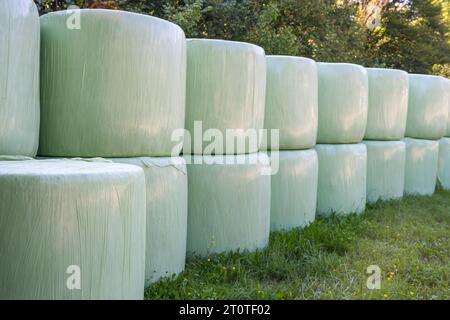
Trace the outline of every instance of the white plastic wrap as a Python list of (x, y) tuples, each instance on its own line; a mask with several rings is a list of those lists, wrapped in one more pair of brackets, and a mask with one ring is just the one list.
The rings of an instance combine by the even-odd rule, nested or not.
[(145, 261), (145, 181), (142, 169), (135, 166), (100, 162), (89, 162), (73, 160), (27, 160), (23, 161), (0, 161), (0, 299), (142, 299), (144, 291)]
[(363, 141), (367, 148), (367, 203), (373, 203), (379, 200), (389, 200), (402, 198), (404, 193), (405, 163), (405, 143), (402, 141)]
[[(187, 75), (186, 128), (192, 137), (191, 141), (185, 140), (183, 154), (207, 154), (204, 149), (211, 142), (206, 142), (195, 144), (193, 139), (203, 139), (194, 130), (194, 121), (201, 121), (201, 128), (204, 132), (209, 129), (218, 129), (222, 134), (225, 142), (226, 129), (240, 129), (241, 131), (230, 132), (236, 139), (245, 140), (245, 146), (240, 147), (236, 144), (227, 148), (226, 143), (221, 144), (221, 150), (216, 150), (214, 154), (235, 154), (250, 153), (258, 151), (260, 144), (259, 130), (263, 129), (266, 81), (266, 63), (264, 50), (260, 47), (247, 43), (230, 41), (203, 39), (187, 39)], [(251, 143), (246, 139), (249, 135), (248, 130), (252, 131), (252, 140), (257, 140)]]
[(447, 86), (446, 79), (437, 76), (413, 74), (409, 74), (409, 99), (406, 132), (405, 136), (415, 138), (434, 140), (438, 140), (445, 135), (447, 128), (447, 119), (449, 106), (447, 96)]
[(366, 129), (368, 108), (368, 78), (366, 69), (358, 65), (342, 63), (317, 63), (318, 73), (319, 115), (318, 120), (318, 134), (317, 143), (325, 144), (344, 143), (357, 143), (362, 140)]
[(40, 45), (39, 18), (35, 3), (30, 0), (0, 0), (0, 155), (16, 155), (35, 156), (38, 148), (39, 134), (39, 49)]
[(369, 84), (369, 97), (367, 126), (365, 134), (365, 139), (372, 140), (399, 140), (403, 139), (405, 134), (408, 104), (408, 73), (404, 71), (391, 69), (366, 68), (368, 74)]
[(365, 144), (338, 144), (334, 145), (324, 144), (318, 144), (315, 148), (318, 154), (319, 164), (318, 194), (317, 211), (319, 214), (328, 215), (332, 213), (340, 214), (357, 213), (361, 213), (365, 210), (366, 198), (367, 150)]
[(76, 21), (70, 18), (75, 13), (63, 11), (54, 12), (41, 17), (42, 48), (41, 53), (41, 130), (39, 154), (48, 156), (117, 157), (148, 156), (170, 156), (178, 142), (171, 140), (174, 129), (184, 128), (185, 112), (185, 95), (186, 45), (184, 33), (177, 25), (154, 17), (126, 12), (98, 9), (84, 9), (79, 12), (80, 29), (76, 30)]
[[(285, 56), (267, 56), (267, 80), (264, 125), (264, 129), (279, 129), (279, 149), (284, 150), (305, 149), (313, 147), (316, 144), (318, 120), (318, 100), (317, 77), (317, 69), (315, 61), (306, 58)], [(262, 141), (261, 149), (270, 151), (271, 147), (270, 141)]]
[(311, 150), (293, 151), (281, 151), (272, 155), (279, 157), (279, 171), (271, 177), (271, 230), (287, 230), (299, 227), (303, 227), (314, 221), (315, 217), (317, 198), (318, 166), (318, 160), (316, 151), (312, 148)]
[(145, 158), (123, 158), (111, 159), (115, 162), (136, 165), (144, 170), (146, 182), (147, 215), (146, 268), (146, 283), (155, 282), (161, 277), (177, 274), (184, 270), (185, 264), (187, 228), (187, 171), (184, 159), (180, 157), (168, 158)]
[(447, 189), (445, 190), (450, 190), (450, 138), (442, 138), (439, 142), (439, 158), (438, 175), (438, 179), (442, 188)]
[[(239, 250), (253, 250), (264, 247), (268, 244), (270, 227), (270, 176), (261, 174), (269, 161), (266, 154), (256, 153), (256, 154), (232, 156), (196, 156), (186, 157), (188, 164), (188, 225), (187, 248), (189, 253), (204, 255), (211, 253)], [(223, 164), (213, 164), (213, 161), (224, 159)]]
[(426, 140), (405, 138), (406, 148), (405, 184), (405, 194), (414, 195), (431, 195), (434, 193), (437, 179), (438, 164), (439, 142), (437, 141)]

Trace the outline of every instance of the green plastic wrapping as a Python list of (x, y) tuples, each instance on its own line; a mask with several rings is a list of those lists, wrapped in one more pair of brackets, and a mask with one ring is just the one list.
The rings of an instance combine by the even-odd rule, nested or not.
[(136, 166), (108, 163), (67, 160), (28, 160), (22, 161), (0, 161), (0, 299), (143, 299), (145, 268), (145, 182), (142, 170)]
[(405, 138), (406, 148), (405, 182), (405, 188), (404, 193), (410, 195), (432, 195), (435, 190), (437, 178), (439, 151), (439, 142), (435, 141), (418, 139)]
[(438, 175), (438, 179), (442, 188), (447, 189), (445, 190), (450, 190), (450, 138), (442, 138), (439, 142), (439, 156)]
[(33, 1), (29, 0), (0, 0), (0, 155), (14, 155), (35, 156), (38, 148), (39, 136), (39, 56), (40, 39), (38, 11)]
[(180, 157), (166, 158), (154, 158), (144, 157), (142, 158), (123, 158), (111, 159), (115, 162), (137, 165), (142, 168), (145, 174), (146, 184), (147, 213), (146, 267), (146, 285), (158, 280), (162, 277), (177, 274), (184, 270), (186, 253), (187, 221), (187, 171), (184, 159)]
[(280, 151), (274, 154), (279, 158), (279, 171), (271, 177), (271, 230), (288, 230), (299, 227), (303, 227), (314, 221), (315, 217), (317, 198), (318, 170), (319, 168), (316, 150), (312, 149), (311, 150), (291, 151)]
[(450, 137), (450, 79), (447, 79), (447, 92), (448, 106), (448, 110), (447, 127), (446, 136), (449, 137)]
[(364, 138), (368, 140), (399, 140), (403, 139), (405, 134), (408, 105), (408, 73), (404, 71), (391, 69), (370, 68), (366, 68), (368, 74), (369, 86), (369, 92), (368, 115), (367, 126)]
[(383, 199), (383, 201), (402, 198), (404, 191), (405, 167), (405, 143), (402, 141), (363, 141), (367, 148), (367, 203), (373, 203)]
[(80, 13), (80, 30), (69, 29), (66, 25), (73, 13), (62, 11), (50, 13), (41, 17), (41, 129), (39, 154), (48, 156), (113, 157), (156, 156), (170, 156), (177, 142), (170, 139), (174, 129), (184, 128), (185, 106), (186, 43), (183, 31), (176, 25), (158, 18), (121, 11), (82, 9)]
[(365, 210), (366, 200), (367, 153), (366, 145), (362, 144), (338, 144), (334, 145), (326, 144), (318, 144), (315, 148), (317, 152), (319, 161), (318, 195), (317, 208), (317, 213), (324, 215), (329, 215), (333, 213), (341, 215), (352, 213), (361, 213)]
[[(221, 40), (199, 39), (187, 39), (187, 80), (186, 113), (186, 129), (190, 132), (191, 140), (185, 139), (183, 154), (237, 154), (258, 152), (261, 140), (260, 130), (263, 130), (266, 82), (266, 62), (264, 50), (260, 47), (247, 43)], [(195, 121), (199, 124), (203, 133), (209, 129), (216, 129), (220, 131), (223, 137), (223, 143), (219, 142), (221, 150), (216, 150), (212, 153), (205, 152), (205, 147), (209, 145), (211, 141), (202, 141), (201, 133), (195, 132)], [(229, 131), (229, 135), (240, 141), (246, 141), (240, 146), (237, 142), (232, 146), (226, 146), (226, 129), (235, 131)], [(250, 143), (252, 139), (257, 140)], [(194, 143), (195, 139), (199, 143)]]
[(447, 128), (447, 119), (449, 106), (447, 96), (447, 86), (446, 79), (437, 76), (413, 74), (409, 74), (409, 99), (407, 121), (406, 132), (405, 136), (413, 138), (437, 140), (445, 135)]
[[(270, 228), (270, 175), (261, 174), (269, 161), (267, 155), (263, 153), (258, 153), (249, 155), (203, 156), (186, 156), (188, 173), (188, 224), (187, 249), (189, 254), (205, 255), (212, 253), (240, 250), (252, 251), (264, 247), (268, 244)], [(216, 162), (223, 159), (222, 163)]]
[[(264, 126), (265, 129), (279, 129), (279, 142), (275, 149), (285, 150), (306, 149), (314, 147), (317, 137), (318, 115), (318, 98), (317, 69), (315, 61), (310, 59), (298, 57), (284, 56), (267, 56), (267, 81)], [(271, 150), (271, 142), (262, 140), (261, 150)]]
[(357, 143), (363, 140), (367, 122), (368, 106), (368, 78), (366, 69), (358, 65), (343, 63), (317, 63), (318, 73), (318, 102), (319, 106), (318, 119), (318, 132), (317, 143), (326, 144), (336, 144)]

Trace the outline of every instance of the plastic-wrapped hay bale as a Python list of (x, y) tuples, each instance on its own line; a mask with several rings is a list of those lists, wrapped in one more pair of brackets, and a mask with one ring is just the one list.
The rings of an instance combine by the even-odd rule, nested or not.
[(271, 157), (279, 157), (279, 171), (271, 177), (271, 230), (288, 230), (293, 228), (306, 226), (315, 219), (317, 196), (318, 168), (318, 160), (316, 151), (312, 148), (311, 150), (291, 151), (283, 151), (271, 153)]
[(344, 143), (356, 143), (362, 140), (366, 129), (368, 108), (368, 78), (366, 69), (359, 65), (340, 63), (317, 63), (318, 73), (318, 101), (319, 107), (317, 143), (325, 144)]
[(20, 155), (35, 156), (38, 148), (39, 134), (39, 45), (40, 41), (39, 26), (39, 16), (34, 2), (30, 0), (1, 0), (0, 5), (0, 154), (7, 155)]
[(450, 189), (450, 138), (442, 138), (439, 142), (439, 155), (438, 178), (441, 186), (445, 189)]
[[(264, 126), (265, 129), (279, 129), (279, 150), (307, 149), (313, 147), (316, 143), (318, 120), (317, 74), (317, 69), (315, 61), (307, 58), (284, 56), (267, 56), (267, 81)], [(263, 141), (261, 148), (265, 150), (270, 150), (271, 146), (270, 141)]]
[[(229, 41), (204, 39), (187, 39), (187, 73), (186, 128), (190, 133), (192, 137), (191, 141), (185, 139), (183, 154), (233, 154), (252, 153), (258, 151), (260, 144), (260, 131), (263, 127), (266, 83), (266, 63), (264, 51), (261, 47), (246, 43)], [(225, 141), (212, 152), (208, 152), (204, 149), (211, 142), (194, 143), (195, 138), (201, 141), (202, 137), (200, 131), (204, 132), (209, 129), (219, 129)], [(225, 140), (228, 129), (230, 143), (227, 148)], [(196, 122), (198, 130), (194, 130)], [(241, 145), (236, 141), (243, 141)]]
[(65, 11), (54, 12), (41, 17), (42, 54), (41, 59), (41, 92), (42, 112), (39, 154), (48, 156), (117, 157), (144, 156), (169, 156), (176, 143), (171, 141), (172, 131), (184, 127), (186, 48), (184, 33), (179, 27), (169, 22), (149, 16), (119, 11), (86, 9), (80, 11), (80, 30), (69, 29), (66, 24), (72, 21), (69, 17), (73, 14)]
[(188, 225), (187, 248), (189, 253), (204, 255), (214, 253), (237, 250), (253, 250), (264, 247), (268, 244), (270, 227), (270, 176), (263, 174), (269, 161), (267, 155), (263, 153), (257, 153), (248, 155), (206, 156), (186, 156), (188, 172)]
[(147, 284), (156, 281), (161, 277), (177, 274), (184, 270), (185, 264), (187, 228), (187, 173), (185, 161), (182, 157), (166, 158), (154, 158), (145, 157), (141, 158), (123, 158), (111, 159), (116, 162), (136, 165), (144, 169), (146, 181), (147, 215), (146, 268), (146, 278)]
[(448, 112), (447, 125), (447, 129), (446, 136), (449, 137), (450, 137), (450, 79), (447, 79), (447, 89), (448, 107), (449, 111)]
[(120, 164), (88, 162), (72, 160), (30, 160), (26, 161), (0, 161), (0, 299), (143, 299), (145, 268), (145, 181), (142, 169), (134, 166)]
[(400, 70), (372, 68), (366, 68), (368, 74), (369, 86), (369, 96), (367, 128), (365, 134), (365, 139), (374, 140), (400, 140), (404, 138), (406, 126), (408, 103), (408, 73)]
[(406, 132), (405, 136), (415, 138), (434, 140), (439, 139), (445, 135), (447, 129), (448, 105), (446, 80), (442, 77), (427, 75), (409, 74), (409, 97), (407, 121)]
[(431, 195), (434, 193), (436, 184), (438, 167), (438, 162), (439, 142), (437, 141), (426, 140), (405, 138), (406, 148), (405, 182), (405, 194), (426, 195)]
[(398, 199), (403, 197), (404, 188), (405, 156), (405, 143), (402, 141), (363, 141), (367, 148), (367, 203), (373, 203), (379, 200), (385, 200)]
[(336, 145), (318, 144), (315, 148), (317, 152), (319, 161), (318, 195), (317, 212), (320, 214), (328, 215), (332, 213), (340, 214), (357, 213), (361, 213), (365, 210), (366, 198), (366, 184), (367, 152), (365, 144), (344, 144)]

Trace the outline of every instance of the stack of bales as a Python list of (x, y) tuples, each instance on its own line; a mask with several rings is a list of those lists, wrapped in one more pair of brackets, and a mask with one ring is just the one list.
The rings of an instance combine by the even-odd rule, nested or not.
[(439, 142), (439, 154), (438, 175), (438, 180), (440, 183), (441, 187), (447, 190), (450, 190), (450, 79), (447, 79), (447, 91), (448, 107), (449, 113), (447, 123), (447, 128), (445, 136)]
[[(263, 141), (263, 148), (271, 151), (272, 168), (277, 171), (271, 176), (271, 230), (287, 230), (298, 227), (302, 227), (313, 221), (315, 217), (317, 197), (318, 165), (317, 153), (313, 148), (316, 142), (318, 121), (317, 70), (315, 61), (306, 58), (283, 56), (267, 56), (267, 84), (264, 127), (267, 131), (267, 139)], [(279, 130), (279, 141), (271, 141), (272, 130)]]
[(407, 122), (405, 138), (406, 148), (405, 189), (405, 194), (430, 195), (434, 193), (437, 177), (438, 166), (439, 140), (445, 135), (447, 128), (448, 107), (447, 88), (447, 80), (441, 77), (427, 75), (409, 74), (409, 96)]
[(367, 148), (367, 202), (371, 203), (381, 200), (397, 199), (402, 198), (404, 190), (405, 155), (405, 143), (401, 141), (404, 137), (406, 125), (408, 102), (408, 74), (400, 70), (371, 68), (367, 68), (369, 84), (369, 101), (368, 118), (364, 144)]
[(352, 64), (328, 63), (318, 63), (318, 133), (316, 149), (318, 154), (319, 168), (317, 212), (324, 215), (328, 215), (332, 213), (343, 214), (364, 212), (366, 199), (366, 177), (367, 155), (366, 146), (361, 143), (366, 129), (368, 106), (368, 78), (365, 68)]
[(260, 132), (263, 127), (266, 73), (266, 64), (264, 50), (257, 46), (245, 43), (204, 39), (189, 39), (187, 43), (187, 73), (186, 128), (190, 135), (190, 139), (185, 139), (183, 153), (188, 163), (188, 233), (187, 248), (190, 253), (204, 255), (209, 253), (236, 250), (252, 250), (266, 246), (268, 242), (270, 225), (270, 177), (267, 173), (268, 158), (266, 154), (258, 152), (260, 143)]
[[(141, 299), (145, 285), (184, 269), (186, 250), (200, 255), (233, 250), (253, 250), (267, 246), (271, 225), (273, 230), (301, 227), (314, 220), (315, 214), (363, 212), (367, 198), (369, 202), (402, 197), (403, 191), (408, 194), (433, 194), (437, 177), (445, 188), (450, 188), (450, 82), (440, 77), (408, 74), (399, 70), (367, 69), (353, 64), (319, 63), (300, 57), (266, 56), (262, 48), (246, 43), (201, 39), (185, 40), (183, 31), (174, 24), (152, 17), (118, 11), (84, 10), (75, 16), (68, 12), (51, 13), (40, 18), (32, 0), (3, 0), (0, 5), (0, 57), (0, 102), (0, 298), (51, 299)], [(262, 128), (279, 130), (279, 140), (262, 140)], [(268, 157), (260, 148), (270, 152), (277, 171), (271, 182)], [(54, 159), (32, 160), (38, 150), (40, 156)], [(42, 74), (39, 78), (39, 51)], [(182, 146), (185, 157), (178, 156)], [(39, 79), (41, 106), (39, 110)], [(438, 174), (438, 144), (440, 157)]]
[(47, 157), (109, 157), (113, 160), (92, 161), (56, 159), (49, 160), (3, 161), (0, 165), (0, 215), (2, 230), (0, 273), (0, 297), (5, 298), (51, 298), (100, 299), (109, 298), (138, 299), (143, 297), (144, 284), (168, 273), (179, 272), (184, 268), (187, 216), (187, 181), (186, 168), (182, 158), (124, 158), (142, 156), (170, 156), (175, 143), (171, 141), (172, 131), (184, 125), (185, 40), (183, 31), (171, 23), (147, 16), (107, 10), (80, 10), (80, 29), (68, 29), (69, 12), (57, 12), (41, 17), (41, 121), (39, 155)]

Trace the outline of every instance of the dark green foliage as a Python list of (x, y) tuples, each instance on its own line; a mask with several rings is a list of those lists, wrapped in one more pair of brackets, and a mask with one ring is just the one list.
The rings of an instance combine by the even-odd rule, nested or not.
[(388, 67), (395, 68), (400, 68), (408, 72), (425, 73), (433, 73), (433, 64), (444, 65), (450, 63), (450, 48), (448, 32), (450, 31), (450, 26), (444, 18), (444, 3), (436, 4), (436, 1), (424, 0), (412, 0), (408, 2), (404, 1), (393, 1), (389, 3), (384, 11), (381, 28), (369, 34), (369, 45), (370, 51), (375, 59)]

